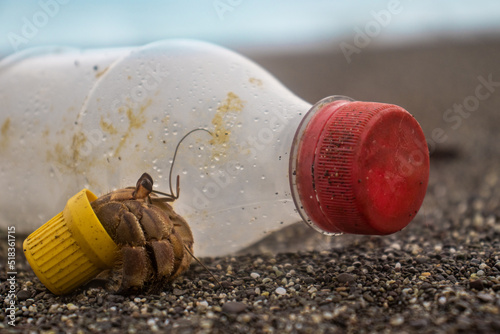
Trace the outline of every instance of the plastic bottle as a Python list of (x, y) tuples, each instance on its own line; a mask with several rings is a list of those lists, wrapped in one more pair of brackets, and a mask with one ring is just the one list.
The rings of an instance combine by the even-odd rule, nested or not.
[(62, 210), (69, 198), (85, 187), (99, 196), (112, 190), (134, 185), (141, 174), (146, 171), (154, 178), (156, 190), (169, 192), (169, 175), (174, 151), (181, 138), (192, 130), (200, 128), (209, 130), (192, 132), (180, 143), (172, 173), (180, 176), (180, 198), (173, 203), (174, 209), (189, 222), (195, 238), (195, 252), (199, 257), (229, 254), (258, 240), (270, 232), (302, 219), (323, 233), (389, 234), (404, 228), (413, 218), (421, 205), (427, 187), (429, 160), (424, 135), (416, 120), (402, 108), (385, 104), (357, 102), (345, 97), (334, 96), (323, 99), (312, 106), (294, 95), (262, 68), (238, 54), (208, 43), (184, 40), (168, 40), (130, 49), (81, 51), (72, 49), (43, 49), (12, 56), (0, 63), (0, 99), (3, 105), (0, 117), (0, 189), (0, 222), (2, 226), (15, 225), (22, 231), (30, 232)]

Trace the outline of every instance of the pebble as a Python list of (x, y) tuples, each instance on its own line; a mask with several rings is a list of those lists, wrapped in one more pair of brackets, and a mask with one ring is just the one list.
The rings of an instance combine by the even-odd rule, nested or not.
[(207, 301), (205, 300), (198, 302), (197, 303), (198, 308), (202, 309), (206, 309), (209, 305)]
[(222, 307), (222, 311), (228, 313), (240, 313), (246, 310), (247, 306), (246, 304), (239, 302), (231, 302), (233, 301), (225, 303)]
[(69, 304), (65, 306), (69, 309), (67, 310), (74, 311), (78, 310), (78, 306), (77, 306), (74, 304)]
[(371, 303), (375, 302), (374, 301), (373, 297), (367, 292), (366, 291), (363, 295), (363, 298), (367, 301)]
[(257, 272), (253, 272), (249, 275), (254, 279), (256, 279), (260, 277), (260, 274), (256, 273)]
[(351, 274), (346, 273), (342, 273), (337, 276), (337, 281), (340, 283), (346, 283), (351, 282), (355, 280), (355, 276)]
[(426, 319), (418, 319), (410, 321), (409, 325), (415, 328), (419, 329), (427, 327), (428, 323), (428, 320)]
[(283, 288), (283, 287), (279, 287), (275, 290), (276, 294), (281, 295), (285, 295), (287, 293), (286, 289)]
[(184, 295), (185, 292), (182, 290), (175, 288), (174, 287), (173, 294), (176, 296), (180, 296)]
[(483, 281), (479, 279), (477, 280), (473, 280), (469, 281), (469, 287), (472, 289), (478, 290), (479, 291), (484, 289)]
[(480, 293), (477, 295), (478, 299), (479, 299), (484, 302), (492, 302), (496, 300), (495, 296), (494, 296), (490, 294), (484, 293)]
[(404, 322), (404, 317), (400, 315), (395, 315), (397, 316), (393, 316), (390, 320), (390, 324), (393, 326), (399, 326), (403, 324)]
[(399, 250), (397, 251), (401, 250), (401, 245), (398, 243), (392, 243), (389, 247), (394, 250)]
[(17, 294), (17, 298), (19, 301), (23, 301), (31, 297), (31, 293), (29, 291), (22, 289), (24, 290), (20, 290)]

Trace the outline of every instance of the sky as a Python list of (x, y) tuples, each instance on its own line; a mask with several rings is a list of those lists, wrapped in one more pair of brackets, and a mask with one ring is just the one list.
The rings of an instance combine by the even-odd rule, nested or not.
[(241, 49), (302, 51), (342, 42), (354, 43), (355, 34), (369, 33), (375, 44), (383, 45), (431, 41), (442, 37), (473, 38), (482, 34), (500, 34), (500, 0), (478, 0), (474, 1), (456, 0), (360, 0), (356, 1), (318, 0), (307, 1), (301, 0), (176, 0), (126, 1), (110, 0), (106, 1), (48, 0), (30, 1), (0, 0), (0, 57), (28, 48), (44, 45), (60, 45), (87, 48), (140, 45), (167, 38), (194, 38), (213, 42), (230, 48)]

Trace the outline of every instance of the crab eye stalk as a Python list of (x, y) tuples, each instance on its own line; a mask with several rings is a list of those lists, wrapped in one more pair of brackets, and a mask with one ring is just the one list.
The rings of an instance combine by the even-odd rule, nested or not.
[(181, 176), (177, 175), (176, 182), (176, 195), (175, 197), (176, 199), (179, 198), (180, 192), (180, 177)]
[(139, 179), (136, 184), (136, 188), (133, 194), (134, 199), (143, 199), (148, 197), (149, 195), (153, 190), (153, 182), (152, 178), (149, 174), (145, 173), (139, 178)]

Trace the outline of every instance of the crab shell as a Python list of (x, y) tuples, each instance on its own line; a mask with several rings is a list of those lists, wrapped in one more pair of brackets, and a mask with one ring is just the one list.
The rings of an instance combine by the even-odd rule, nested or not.
[[(123, 293), (139, 291), (161, 287), (174, 279), (187, 270), (191, 262), (193, 250), (193, 237), (189, 225), (180, 215), (176, 214), (171, 206), (164, 202), (151, 201), (149, 196), (138, 199), (134, 188), (127, 188), (114, 191), (100, 197), (91, 204), (96, 215), (108, 233), (120, 249), (116, 266), (113, 271), (116, 283), (119, 287), (118, 292)], [(190, 255), (185, 248), (189, 249)], [(153, 199), (156, 197), (152, 194)]]

